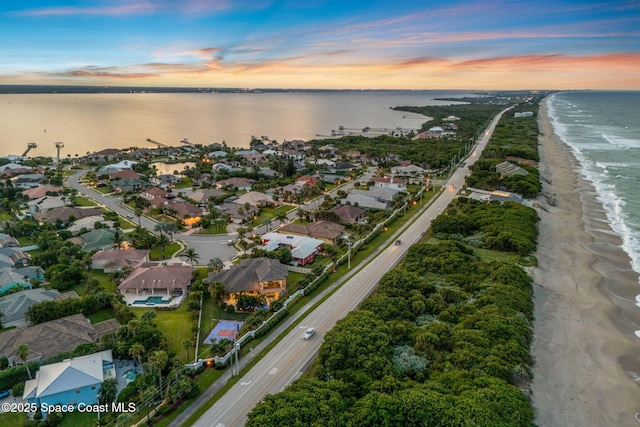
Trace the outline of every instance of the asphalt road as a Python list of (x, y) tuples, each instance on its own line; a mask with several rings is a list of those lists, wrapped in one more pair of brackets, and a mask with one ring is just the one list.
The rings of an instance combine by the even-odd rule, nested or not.
[[(458, 190), (463, 186), (465, 178), (470, 172), (468, 167), (475, 162), (486, 145), (501, 115), (500, 113), (492, 122), (478, 143), (474, 151), (466, 160), (466, 166), (457, 169), (449, 179), (449, 184), (437, 200), (424, 210), (417, 220), (401, 233), (399, 239), (403, 242), (399, 246), (391, 245), (382, 251), (375, 261), (365, 266), (338, 290), (310, 314), (251, 369), (196, 422), (194, 427), (228, 427), (244, 425), (249, 411), (267, 394), (278, 393), (301, 375), (305, 367), (315, 356), (322, 342), (324, 334), (334, 326), (336, 322), (358, 306), (374, 289), (380, 278), (403, 258), (410, 245), (417, 243), (428, 228), (433, 218), (442, 213), (456, 196)], [(317, 331), (313, 338), (307, 341), (301, 338), (304, 331), (311, 326)]]

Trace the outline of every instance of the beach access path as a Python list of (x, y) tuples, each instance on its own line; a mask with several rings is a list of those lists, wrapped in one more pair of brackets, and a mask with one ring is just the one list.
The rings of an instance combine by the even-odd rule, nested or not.
[(544, 182), (544, 191), (556, 194), (556, 207), (541, 202), (546, 209), (538, 209), (540, 217), (537, 257), (539, 266), (532, 270), (535, 296), (535, 319), (532, 352), (535, 363), (533, 372), (532, 397), (536, 424), (540, 426), (639, 426), (635, 416), (640, 407), (638, 382), (634, 380), (640, 377), (639, 339), (633, 333), (640, 328), (640, 311), (635, 305), (635, 296), (638, 292), (638, 277), (631, 268), (629, 258), (620, 246), (622, 241), (609, 228), (603, 206), (596, 200), (594, 187), (578, 174), (578, 164), (569, 147), (554, 135), (543, 101), (538, 120), (540, 132), (539, 143), (541, 176), (551, 179), (552, 184)]

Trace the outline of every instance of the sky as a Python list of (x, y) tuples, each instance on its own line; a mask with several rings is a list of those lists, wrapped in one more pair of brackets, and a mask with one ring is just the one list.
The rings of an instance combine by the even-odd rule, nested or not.
[(640, 0), (587, 0), (497, 0), (485, 1), (453, 0), (372, 0), (362, 1), (340, 0), (111, 0), (107, 1), (1, 0), (0, 5), (0, 84), (90, 85), (107, 86), (172, 86), (226, 88), (404, 89), (483, 89), (487, 90), (544, 89), (615, 89), (640, 90)]

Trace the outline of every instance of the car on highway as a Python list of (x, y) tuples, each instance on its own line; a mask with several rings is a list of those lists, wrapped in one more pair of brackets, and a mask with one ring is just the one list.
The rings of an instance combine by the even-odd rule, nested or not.
[(402, 245), (400, 244), (402, 243), (401, 240), (396, 240), (395, 243), (396, 246)]
[(7, 398), (10, 394), (9, 390), (2, 390), (4, 391), (0, 391), (0, 399), (4, 399)]
[(314, 328), (308, 328), (304, 333), (301, 337), (305, 340), (309, 340), (313, 335), (314, 337), (315, 333), (316, 332)]

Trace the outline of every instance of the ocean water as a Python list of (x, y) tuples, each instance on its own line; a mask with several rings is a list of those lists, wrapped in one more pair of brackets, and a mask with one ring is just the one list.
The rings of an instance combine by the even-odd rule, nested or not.
[(391, 131), (399, 127), (404, 131), (419, 129), (426, 120), (421, 115), (391, 110), (391, 107), (407, 105), (416, 106), (453, 104), (449, 101), (439, 101), (434, 98), (475, 96), (467, 92), (453, 91), (334, 91), (328, 92), (224, 93), (25, 94), (0, 94), (0, 156), (11, 154), (22, 154), (29, 142), (36, 142), (37, 148), (29, 152), (29, 156), (56, 156), (55, 142), (63, 142), (61, 157), (74, 157), (108, 148), (154, 147), (146, 138), (171, 146), (179, 146), (182, 139), (186, 138), (191, 142), (205, 145), (224, 141), (231, 147), (248, 147), (252, 136), (266, 136), (279, 142), (297, 139), (307, 140), (331, 135), (331, 131), (344, 125), (346, 133), (360, 131), (365, 127)]
[(584, 177), (593, 183), (600, 201), (605, 209), (610, 227), (622, 238), (623, 248), (631, 259), (632, 268), (640, 274), (640, 92), (565, 92), (552, 95), (547, 101), (548, 110), (555, 133), (571, 147), (580, 164), (580, 171)]

